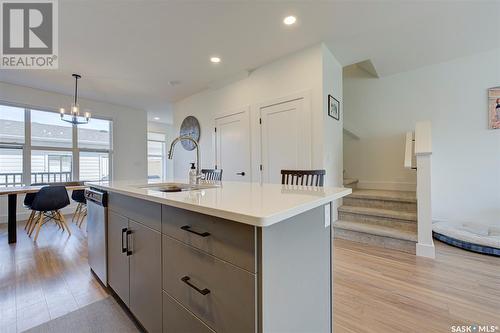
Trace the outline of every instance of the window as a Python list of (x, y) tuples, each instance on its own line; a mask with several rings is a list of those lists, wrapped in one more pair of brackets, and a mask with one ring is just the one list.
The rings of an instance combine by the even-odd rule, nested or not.
[(31, 183), (42, 183), (59, 182), (72, 181), (72, 153), (64, 151), (43, 151), (33, 150), (31, 153)]
[(150, 132), (148, 135), (148, 179), (164, 179), (166, 170), (165, 165), (165, 135), (160, 133), (156, 133)]
[(93, 149), (106, 150), (110, 150), (111, 136), (111, 122), (106, 120), (96, 119), (91, 119), (88, 124), (83, 124), (78, 126), (78, 147), (81, 148)]
[(18, 186), (23, 184), (23, 152), (22, 148), (0, 148), (0, 185), (7, 186)]
[(80, 180), (91, 181), (102, 181), (109, 180), (109, 153), (89, 152), (81, 152), (79, 157), (80, 169)]
[(72, 148), (72, 124), (61, 121), (59, 114), (52, 112), (48, 112), (35, 110), (31, 110), (31, 146), (52, 147), (61, 147)]
[[(0, 186), (16, 186), (25, 184), (36, 183), (64, 182), (74, 180), (110, 180), (110, 163), (112, 152), (111, 136), (112, 130), (112, 122), (108, 120), (92, 118), (87, 124), (77, 126), (61, 121), (58, 113), (11, 106), (0, 105)], [(26, 137), (26, 133), (31, 133), (30, 137)], [(25, 124), (25, 119), (31, 120)]]
[(24, 118), (25, 116), (23, 108), (12, 107), (10, 106), (0, 105), (0, 143), (16, 143), (23, 144), (25, 141), (25, 135)]

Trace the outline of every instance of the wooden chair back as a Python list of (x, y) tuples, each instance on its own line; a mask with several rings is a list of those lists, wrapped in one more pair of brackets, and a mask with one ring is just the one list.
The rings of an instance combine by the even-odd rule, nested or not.
[(323, 186), (324, 182), (325, 170), (281, 170), (281, 174), (282, 184), (293, 185), (316, 186)]
[(205, 180), (214, 181), (221, 181), (222, 179), (222, 174), (223, 170), (221, 169), (202, 169), (201, 172), (205, 177)]

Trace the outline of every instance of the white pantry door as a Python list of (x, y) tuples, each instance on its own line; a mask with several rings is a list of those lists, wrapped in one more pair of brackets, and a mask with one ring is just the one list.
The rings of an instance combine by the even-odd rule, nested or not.
[(311, 163), (310, 126), (309, 111), (305, 104), (305, 98), (295, 99), (263, 107), (260, 108), (261, 126), (261, 147), (262, 169), (262, 181), (265, 183), (281, 183), (281, 178), (280, 170), (284, 169), (310, 169)]
[(215, 160), (218, 169), (223, 169), (222, 179), (226, 181), (251, 181), (250, 172), (251, 172), (250, 159), (249, 116), (249, 109), (245, 108), (228, 115), (219, 117), (215, 119), (215, 152), (216, 156)]

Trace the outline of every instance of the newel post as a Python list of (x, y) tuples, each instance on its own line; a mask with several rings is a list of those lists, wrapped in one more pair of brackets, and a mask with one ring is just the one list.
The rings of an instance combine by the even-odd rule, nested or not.
[(430, 122), (419, 122), (416, 124), (415, 137), (415, 153), (417, 161), (417, 205), (418, 227), (418, 242), (416, 246), (416, 252), (417, 256), (435, 258), (435, 249), (432, 234), (432, 205), (431, 201), (432, 155), (432, 134)]

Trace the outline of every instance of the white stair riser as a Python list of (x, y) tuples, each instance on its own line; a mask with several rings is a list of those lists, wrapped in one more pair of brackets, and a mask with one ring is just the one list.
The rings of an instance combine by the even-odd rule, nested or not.
[(348, 230), (344, 229), (334, 228), (334, 238), (338, 238), (362, 243), (405, 252), (415, 254), (416, 250), (416, 242), (404, 240), (396, 239), (389, 237), (374, 235), (356, 231)]
[(402, 211), (409, 212), (417, 212), (417, 204), (408, 202), (396, 201), (392, 201), (376, 199), (355, 198), (348, 196), (343, 199), (343, 204), (345, 205), (361, 207), (386, 209)]

